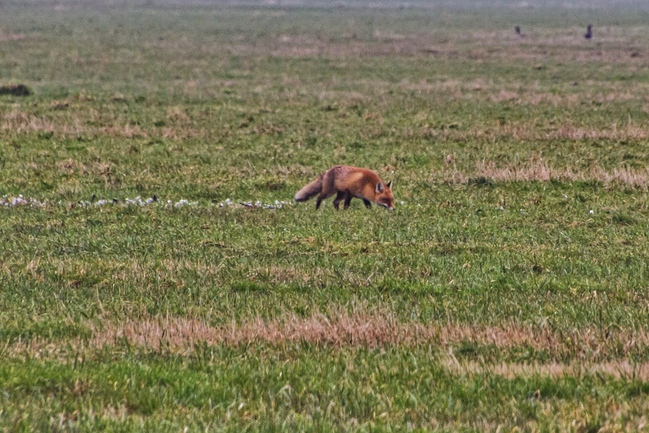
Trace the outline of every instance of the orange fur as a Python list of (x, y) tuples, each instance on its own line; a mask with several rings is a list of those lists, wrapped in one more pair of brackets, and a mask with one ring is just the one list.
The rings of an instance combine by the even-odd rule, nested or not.
[(338, 210), (340, 202), (344, 199), (344, 209), (348, 208), (352, 198), (362, 199), (366, 207), (370, 208), (372, 202), (394, 211), (394, 200), (391, 190), (391, 182), (385, 184), (376, 173), (368, 169), (349, 166), (334, 166), (297, 192), (295, 196), (295, 201), (306, 201), (318, 194), (316, 209), (320, 207), (322, 201), (336, 194), (333, 205)]

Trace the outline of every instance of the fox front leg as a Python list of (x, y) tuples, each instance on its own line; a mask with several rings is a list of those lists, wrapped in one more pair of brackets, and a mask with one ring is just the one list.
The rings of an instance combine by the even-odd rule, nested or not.
[(344, 209), (348, 209), (350, 205), (351, 201), (353, 197), (349, 191), (346, 191), (345, 199), (344, 204)]

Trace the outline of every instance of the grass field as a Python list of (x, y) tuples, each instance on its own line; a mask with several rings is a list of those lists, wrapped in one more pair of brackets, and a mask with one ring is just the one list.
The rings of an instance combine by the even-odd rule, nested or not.
[[(0, 431), (576, 431), (646, 431), (649, 411), (649, 39), (649, 9), (629, 1), (618, 7), (571, 8), (557, 4), (535, 8), (504, 2), (499, 7), (417, 5), (426, 7), (294, 7), (133, 1), (104, 4), (40, 1), (2, 3), (0, 17), (0, 86), (23, 84), (32, 91), (28, 96), (0, 95), (0, 366)], [(335, 163), (365, 166), (394, 182), (395, 213), (354, 201), (349, 210), (336, 212), (329, 201), (316, 213), (314, 203), (291, 203), (294, 192)], [(594, 39), (582, 38), (587, 23), (594, 23)]]

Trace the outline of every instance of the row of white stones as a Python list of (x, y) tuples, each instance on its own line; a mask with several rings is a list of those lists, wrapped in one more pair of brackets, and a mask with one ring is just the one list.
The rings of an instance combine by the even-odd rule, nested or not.
[[(127, 198), (122, 201), (115, 199), (101, 199), (97, 200), (94, 196), (90, 201), (80, 201), (76, 203), (57, 201), (59, 202), (42, 201), (21, 195), (17, 196), (5, 196), (0, 197), (0, 206), (9, 207), (27, 206), (32, 207), (46, 207), (56, 205), (61, 205), (87, 207), (99, 207), (107, 205), (138, 206), (145, 206), (157, 204), (162, 205), (161, 200), (155, 195), (147, 199), (143, 199), (139, 196), (132, 198)], [(284, 206), (292, 204), (289, 202), (276, 200), (272, 203), (246, 201), (236, 202), (228, 198), (225, 201), (216, 203), (210, 202), (208, 206), (225, 207), (244, 207), (249, 208), (280, 209)], [(167, 208), (180, 208), (186, 206), (198, 206), (199, 202), (182, 199), (177, 201), (167, 200), (164, 206)]]

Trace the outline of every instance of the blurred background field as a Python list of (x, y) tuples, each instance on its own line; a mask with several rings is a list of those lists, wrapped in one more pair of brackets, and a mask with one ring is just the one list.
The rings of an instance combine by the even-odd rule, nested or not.
[[(649, 8), (642, 2), (337, 2), (227, 2), (115, 1), (98, 3), (71, 1), (0, 2), (0, 86), (26, 85), (30, 95), (0, 94), (0, 198), (0, 319), (0, 429), (7, 431), (161, 431), (373, 430), (508, 431), (636, 431), (645, 429), (649, 380), (647, 204), (649, 145)], [(316, 213), (314, 203), (291, 204), (296, 190), (335, 163), (370, 167), (395, 185), (396, 212), (354, 204), (337, 213), (328, 202)], [(137, 197), (158, 199), (143, 206), (126, 202)], [(593, 39), (583, 36), (591, 22)]]

